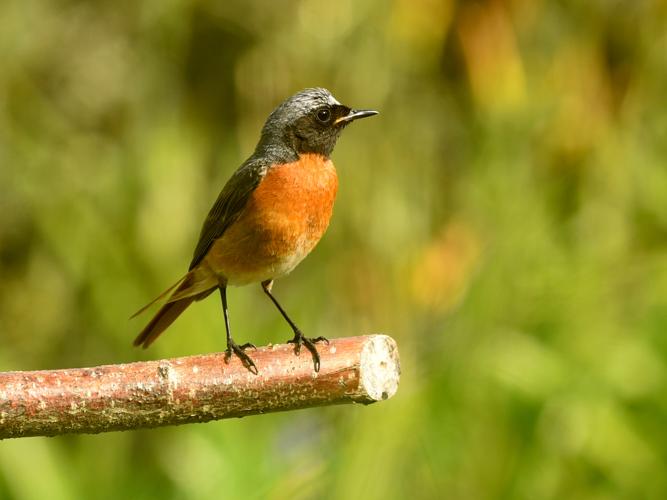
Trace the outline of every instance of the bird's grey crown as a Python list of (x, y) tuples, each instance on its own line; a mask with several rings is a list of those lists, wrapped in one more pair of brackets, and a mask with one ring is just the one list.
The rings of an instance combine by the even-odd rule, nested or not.
[(262, 131), (262, 135), (269, 133), (277, 129), (281, 129), (316, 109), (326, 105), (341, 105), (326, 88), (309, 88), (301, 91), (284, 100), (281, 104), (277, 106), (267, 119)]

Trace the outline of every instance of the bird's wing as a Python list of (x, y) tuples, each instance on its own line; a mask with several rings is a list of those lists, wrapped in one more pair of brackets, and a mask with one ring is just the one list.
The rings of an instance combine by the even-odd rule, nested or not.
[(240, 215), (249, 197), (265, 175), (267, 166), (258, 161), (249, 160), (237, 170), (227, 182), (205, 220), (199, 238), (189, 269), (192, 270), (204, 257), (215, 240), (222, 236), (226, 230)]

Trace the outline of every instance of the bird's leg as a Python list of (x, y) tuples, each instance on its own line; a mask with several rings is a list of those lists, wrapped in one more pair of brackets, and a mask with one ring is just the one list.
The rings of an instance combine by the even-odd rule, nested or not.
[(271, 291), (273, 280), (268, 280), (261, 283), (263, 290), (268, 296), (294, 331), (294, 337), (287, 342), (295, 344), (295, 353), (299, 356), (301, 344), (305, 345), (307, 349), (311, 352), (313, 358), (315, 371), (318, 372), (320, 368), (320, 357), (315, 344), (322, 341), (328, 344), (328, 340), (322, 336), (315, 338), (307, 338), (290, 318), (272, 294)]
[(233, 352), (235, 354), (240, 358), (242, 362), (252, 373), (257, 374), (258, 371), (256, 366), (252, 360), (243, 350), (250, 347), (255, 348), (255, 346), (251, 343), (246, 343), (240, 346), (231, 338), (228, 309), (226, 293), (226, 286), (222, 284), (219, 288), (221, 297), (225, 323), (227, 343), (226, 356), (227, 361), (231, 356)]

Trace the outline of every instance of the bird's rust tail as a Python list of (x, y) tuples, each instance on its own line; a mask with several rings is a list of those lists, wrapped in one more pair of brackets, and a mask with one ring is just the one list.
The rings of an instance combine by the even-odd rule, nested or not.
[(175, 320), (195, 299), (195, 297), (190, 297), (173, 302), (169, 302), (163, 305), (157, 313), (136, 338), (133, 343), (136, 346), (141, 346), (146, 349), (166, 328), (172, 324)]
[(160, 300), (178, 285), (167, 301), (134, 340), (133, 345), (147, 348), (167, 328), (173, 323), (176, 319), (193, 301), (200, 300), (208, 295), (217, 288), (218, 284), (217, 280), (213, 274), (205, 268), (197, 267), (191, 271), (150, 303), (132, 316), (133, 317), (141, 313), (154, 303)]

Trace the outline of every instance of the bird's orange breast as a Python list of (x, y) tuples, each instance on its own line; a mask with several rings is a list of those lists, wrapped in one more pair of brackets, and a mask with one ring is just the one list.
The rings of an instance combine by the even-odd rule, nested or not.
[(334, 165), (329, 159), (317, 154), (302, 154), (297, 162), (271, 166), (258, 186), (250, 196), (240, 216), (213, 245), (206, 258), (208, 265), (231, 285), (237, 285), (277, 278), (288, 273), (313, 249), (328, 227), (338, 186), (337, 174)]

